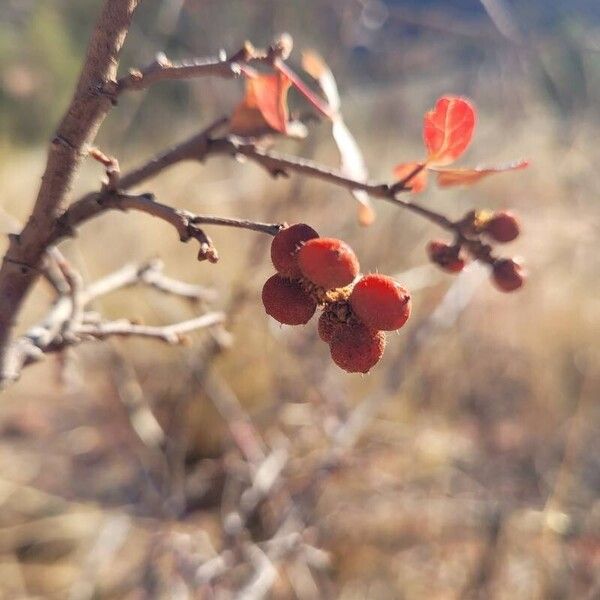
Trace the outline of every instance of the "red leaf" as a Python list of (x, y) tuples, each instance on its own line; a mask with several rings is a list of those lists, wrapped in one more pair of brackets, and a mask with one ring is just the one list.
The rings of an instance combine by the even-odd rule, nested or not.
[(522, 160), (492, 167), (478, 167), (471, 169), (466, 168), (452, 169), (432, 169), (437, 175), (437, 184), (441, 187), (449, 187), (461, 185), (471, 185), (492, 174), (525, 169), (529, 164), (527, 160)]
[(274, 131), (287, 134), (288, 122), (287, 93), (291, 83), (288, 77), (280, 72), (270, 74), (247, 74), (246, 87), (246, 93), (244, 99), (236, 108), (230, 120), (230, 129), (233, 134), (245, 136), (257, 136)]
[(422, 162), (409, 162), (396, 165), (393, 172), (398, 181), (402, 181), (404, 180), (417, 170), (418, 167), (423, 167), (417, 173), (405, 181), (406, 186), (409, 187), (411, 192), (416, 193), (422, 192), (427, 187), (427, 172)]
[(451, 96), (447, 96), (439, 98), (434, 109), (425, 113), (423, 135), (425, 144), (428, 151), (427, 164), (438, 166), (448, 165), (458, 158), (467, 148), (471, 140), (475, 124), (476, 116), (474, 107), (467, 99)]

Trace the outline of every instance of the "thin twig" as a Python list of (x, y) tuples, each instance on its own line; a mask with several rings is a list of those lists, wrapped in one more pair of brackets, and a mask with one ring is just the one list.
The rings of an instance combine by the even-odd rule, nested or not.
[(172, 325), (164, 326), (153, 326), (139, 325), (124, 319), (116, 321), (100, 323), (96, 325), (92, 324), (82, 324), (75, 332), (77, 336), (104, 339), (111, 336), (128, 337), (140, 337), (153, 338), (171, 344), (178, 344), (182, 342), (183, 335), (192, 331), (225, 322), (225, 314), (221, 312), (212, 312), (201, 316)]
[(218, 261), (218, 255), (210, 239), (198, 225), (206, 224), (247, 229), (267, 234), (274, 235), (283, 228), (283, 224), (276, 224), (264, 223), (240, 219), (228, 218), (206, 215), (196, 215), (183, 209), (179, 209), (160, 203), (149, 193), (137, 195), (121, 193), (113, 193), (84, 199), (74, 204), (60, 218), (53, 240), (58, 241), (84, 222), (110, 209), (115, 210), (134, 210), (146, 213), (163, 220), (175, 228), (182, 243), (196, 238), (200, 245), (198, 260)]
[(141, 69), (131, 69), (127, 75), (121, 78), (116, 82), (109, 83), (105, 88), (105, 93), (115, 98), (121, 93), (128, 90), (142, 90), (158, 82), (168, 80), (181, 80), (212, 76), (227, 78), (233, 78), (244, 74), (253, 75), (255, 71), (248, 66), (252, 63), (261, 63), (279, 69), (286, 67), (280, 59), (287, 58), (288, 48), (286, 44), (282, 44), (280, 38), (272, 43), (267, 49), (256, 49), (250, 42), (246, 42), (241, 49), (228, 57), (223, 49), (217, 57), (194, 58), (178, 62), (173, 62), (162, 52), (156, 55), (154, 61)]
[[(210, 326), (222, 323), (223, 319), (214, 317), (215, 323), (205, 324), (204, 319), (207, 315), (173, 326), (139, 329), (143, 326), (134, 326), (129, 322), (120, 321), (118, 327), (114, 322), (109, 326), (97, 315), (90, 319), (90, 312), (82, 312), (80, 322), (69, 327), (69, 335), (65, 336), (65, 325), (73, 315), (73, 296), (67, 293), (59, 298), (44, 318), (11, 344), (3, 369), (0, 373), (0, 382), (6, 385), (18, 379), (24, 367), (42, 359), (47, 352), (55, 352), (81, 342), (82, 335), (92, 339), (115, 335), (140, 335), (175, 340), (175, 336), (197, 328)], [(156, 281), (145, 281), (150, 273), (159, 274), (163, 264), (155, 260), (141, 265), (128, 265), (80, 290), (77, 295), (77, 303), (84, 309), (93, 299), (122, 288), (141, 283), (156, 287)], [(189, 298), (193, 297), (192, 292), (197, 292), (202, 299), (206, 290), (193, 290), (189, 285), (170, 279), (160, 281), (161, 291), (177, 295), (178, 291), (176, 284), (183, 286), (184, 297)], [(182, 341), (180, 336), (176, 341)]]

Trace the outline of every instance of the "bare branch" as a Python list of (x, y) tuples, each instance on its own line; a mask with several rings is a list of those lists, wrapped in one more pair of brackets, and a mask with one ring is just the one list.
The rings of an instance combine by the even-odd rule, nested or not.
[(175, 295), (193, 301), (202, 301), (211, 302), (217, 300), (217, 294), (215, 290), (198, 285), (186, 283), (167, 276), (162, 271), (163, 263), (159, 260), (154, 260), (149, 263), (146, 268), (139, 272), (139, 277), (140, 281), (163, 293)]
[[(84, 310), (89, 303), (96, 298), (122, 288), (141, 283), (155, 287), (164, 292), (178, 295), (178, 287), (182, 289), (184, 298), (192, 298), (196, 293), (198, 298), (205, 299), (207, 290), (203, 288), (199, 289), (170, 278), (161, 279), (162, 262), (151, 261), (141, 265), (127, 265), (119, 270), (77, 291), (76, 299), (72, 292), (61, 296), (43, 319), (11, 344), (3, 368), (0, 372), (0, 385), (6, 385), (16, 380), (24, 367), (42, 359), (46, 353), (59, 351), (88, 339), (102, 339), (108, 336), (122, 336), (126, 335), (159, 338), (171, 343), (178, 343), (183, 341), (182, 335), (189, 331), (222, 323), (224, 318), (223, 313), (209, 313), (179, 324), (162, 327), (152, 327), (136, 325), (129, 321), (105, 322), (97, 315)], [(73, 317), (75, 312), (79, 313), (74, 321)], [(79, 309), (74, 309), (74, 302), (78, 305)]]
[(189, 79), (206, 76), (217, 76), (227, 78), (237, 77), (242, 73), (239, 65), (223, 56), (214, 58), (198, 59), (176, 63), (171, 62), (164, 53), (159, 53), (152, 63), (140, 70), (132, 68), (126, 76), (119, 79), (113, 92), (115, 96), (127, 90), (142, 90), (160, 81), (167, 80)]
[(125, 319), (97, 324), (82, 324), (75, 332), (77, 336), (104, 339), (111, 336), (128, 337), (138, 337), (153, 338), (171, 344), (177, 344), (182, 343), (184, 334), (203, 328), (218, 324), (224, 323), (226, 315), (222, 312), (212, 312), (192, 319), (168, 326), (153, 326), (139, 325)]
[[(232, 136), (211, 139), (210, 134), (224, 125), (228, 119), (219, 119), (207, 128), (175, 146), (159, 154), (120, 178), (120, 189), (126, 190), (158, 174), (164, 170), (182, 161), (191, 160), (202, 161), (210, 156), (223, 154), (236, 158), (243, 156), (262, 166), (272, 176), (287, 175), (291, 172), (325, 181), (352, 191), (359, 190), (367, 192), (370, 196), (387, 201), (418, 214), (447, 230), (457, 233), (457, 225), (442, 215), (411, 201), (398, 198), (400, 193), (410, 191), (409, 179), (404, 180), (403, 186), (381, 182), (365, 182), (345, 176), (342, 172), (303, 158), (265, 150), (246, 140)], [(108, 192), (99, 192), (86, 195), (72, 205), (60, 220), (58, 229), (53, 236), (54, 243), (70, 233), (74, 227), (95, 215), (108, 197)]]
[(142, 90), (158, 82), (166, 80), (180, 80), (211, 76), (216, 76), (224, 78), (233, 78), (245, 73), (250, 74), (254, 72), (248, 65), (252, 63), (261, 63), (281, 69), (286, 67), (280, 60), (287, 58), (292, 43), (290, 37), (283, 36), (276, 40), (266, 49), (257, 49), (247, 41), (242, 48), (228, 58), (224, 50), (220, 52), (218, 57), (195, 58), (179, 62), (171, 62), (164, 53), (157, 54), (154, 61), (142, 69), (131, 69), (128, 74), (105, 88), (105, 92), (115, 98), (121, 93), (128, 90)]
[(83, 320), (85, 304), (82, 296), (83, 288), (83, 281), (81, 276), (64, 257), (61, 256), (57, 264), (69, 286), (69, 292), (71, 303), (71, 310), (69, 318), (63, 323), (62, 330), (62, 335), (65, 337), (73, 336)]
[(171, 207), (167, 205), (157, 202), (152, 194), (133, 195), (121, 193), (104, 194), (87, 197), (72, 205), (60, 218), (52, 240), (54, 244), (84, 222), (110, 209), (141, 211), (163, 220), (175, 228), (182, 242), (186, 242), (191, 239), (196, 239), (200, 245), (198, 260), (208, 259), (212, 263), (218, 261), (218, 255), (210, 239), (199, 226), (206, 224), (247, 229), (271, 235), (275, 235), (284, 226), (280, 224), (270, 224), (239, 219), (202, 215), (196, 215), (188, 211)]

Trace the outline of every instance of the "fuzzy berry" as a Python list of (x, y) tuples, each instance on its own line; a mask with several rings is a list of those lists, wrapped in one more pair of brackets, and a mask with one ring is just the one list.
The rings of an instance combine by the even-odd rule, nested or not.
[(361, 324), (344, 324), (335, 328), (330, 343), (330, 350), (333, 361), (344, 370), (351, 373), (359, 372), (366, 373), (381, 359), (385, 348), (385, 333), (381, 331), (373, 331)]
[(281, 275), (288, 278), (300, 278), (302, 274), (298, 265), (297, 258), (297, 253), (303, 243), (311, 239), (318, 237), (318, 233), (308, 225), (302, 223), (291, 226), (281, 230), (274, 236), (271, 246), (271, 258), (277, 272)]
[(330, 343), (334, 332), (337, 327), (341, 325), (340, 321), (329, 311), (325, 310), (320, 316), (318, 322), (318, 333), (320, 338), (326, 343)]
[(307, 294), (298, 281), (287, 279), (276, 273), (265, 282), (262, 292), (262, 301), (267, 313), (282, 324), (295, 325), (305, 324), (310, 320), (316, 309), (316, 302)]
[(502, 211), (494, 214), (486, 223), (484, 229), (488, 235), (498, 242), (504, 243), (512, 241), (517, 238), (520, 232), (520, 225), (516, 216), (512, 213), (508, 211)]
[(526, 277), (525, 271), (521, 265), (512, 259), (498, 259), (493, 266), (493, 280), (497, 288), (505, 292), (511, 292), (517, 290), (524, 284)]
[(411, 300), (410, 293), (388, 276), (376, 274), (369, 274), (360, 279), (353, 289), (349, 299), (350, 304), (355, 315), (371, 330), (378, 330), (391, 331), (401, 328), (409, 318), (411, 310)]
[(458, 273), (463, 270), (465, 263), (464, 259), (459, 256), (460, 249), (445, 242), (439, 240), (435, 240), (428, 243), (427, 248), (427, 253), (431, 261), (436, 264), (444, 270), (451, 273)]
[(310, 240), (303, 245), (298, 252), (298, 263), (303, 276), (315, 284), (325, 289), (333, 289), (346, 286), (352, 282), (358, 273), (359, 269), (359, 263), (352, 249), (343, 241), (332, 238), (319, 238)]

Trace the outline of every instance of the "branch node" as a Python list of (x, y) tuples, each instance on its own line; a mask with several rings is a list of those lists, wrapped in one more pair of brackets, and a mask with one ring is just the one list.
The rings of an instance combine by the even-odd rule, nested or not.
[(21, 244), (21, 238), (20, 234), (14, 233), (8, 233), (8, 238), (10, 243), (18, 245)]
[(57, 147), (64, 147), (70, 150), (77, 150), (74, 144), (73, 144), (67, 139), (63, 136), (58, 134), (51, 140), (51, 145)]

